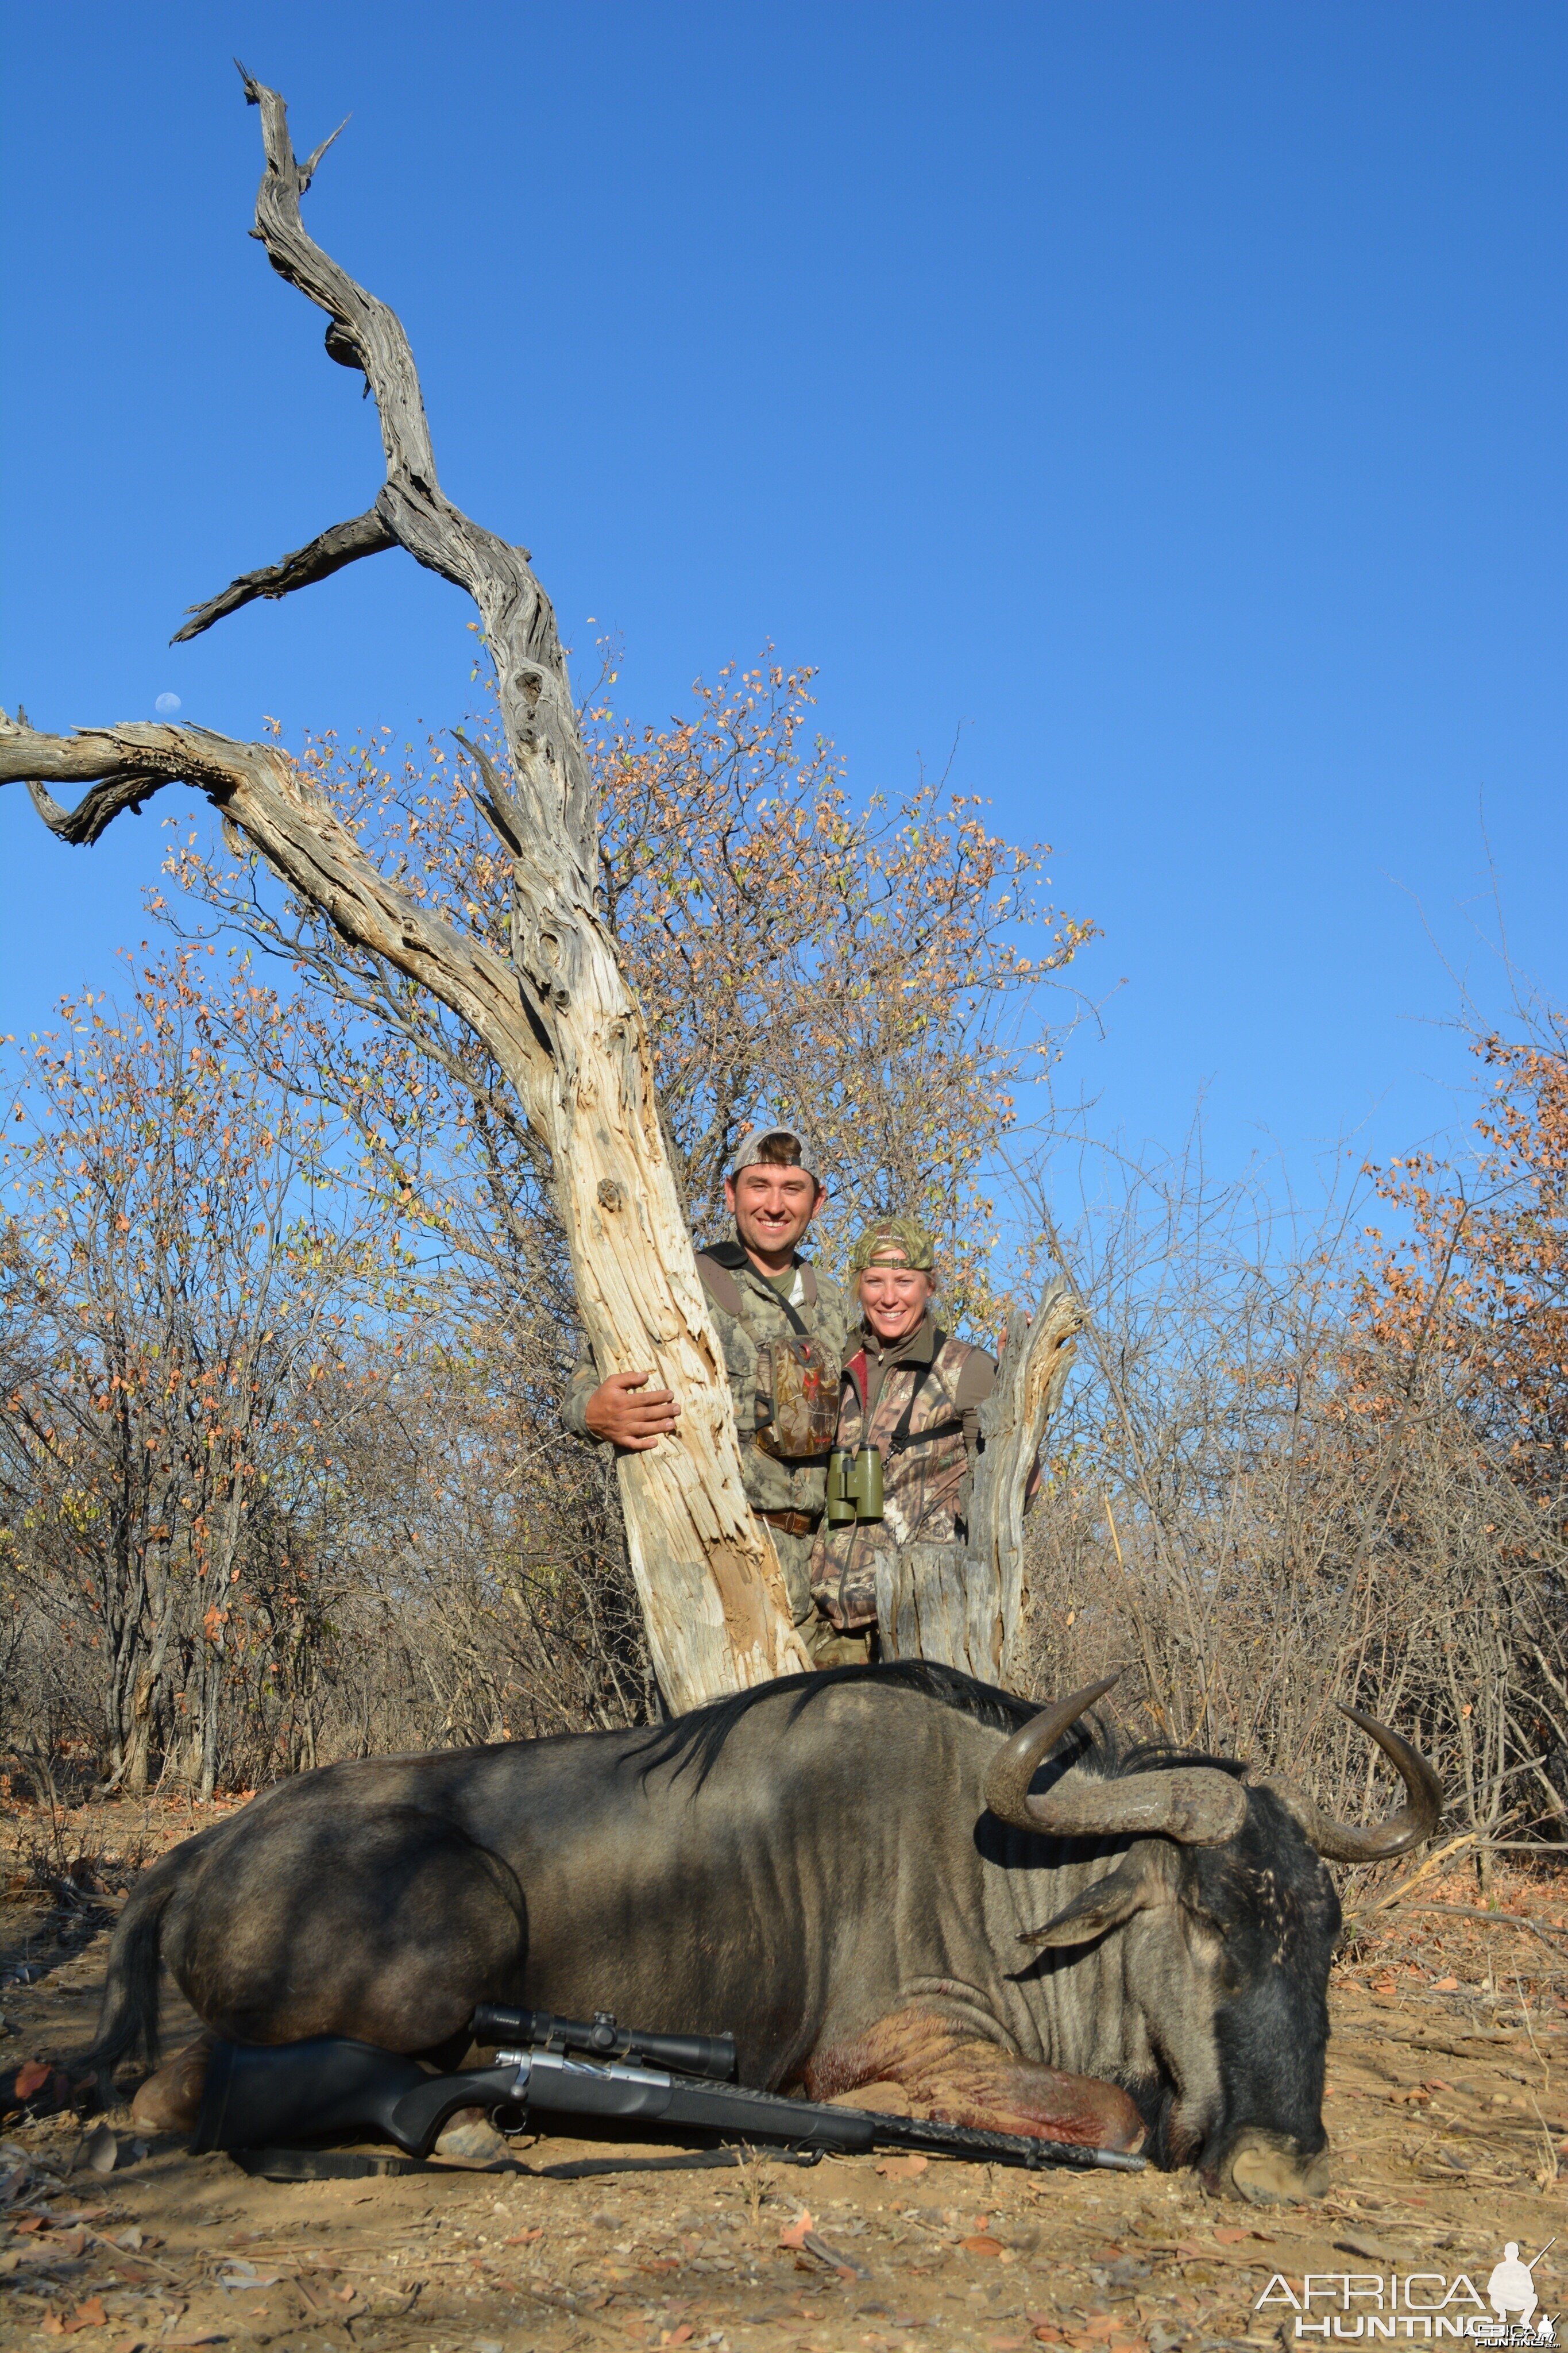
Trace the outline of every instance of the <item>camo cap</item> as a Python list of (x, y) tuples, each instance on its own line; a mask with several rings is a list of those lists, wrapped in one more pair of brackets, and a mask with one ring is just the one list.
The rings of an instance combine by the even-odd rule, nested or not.
[[(729, 1166), (728, 1175), (737, 1176), (749, 1166), (770, 1165), (797, 1166), (821, 1185), (821, 1173), (808, 1142), (795, 1129), (780, 1123), (751, 1131), (737, 1146)], [(788, 1143), (795, 1147), (797, 1157), (792, 1162), (773, 1157), (764, 1160), (763, 1146), (775, 1140)]]
[(931, 1236), (912, 1219), (892, 1216), (879, 1219), (862, 1230), (852, 1250), (849, 1261), (850, 1274), (858, 1276), (873, 1263), (900, 1264), (929, 1273), (935, 1265), (935, 1248)]

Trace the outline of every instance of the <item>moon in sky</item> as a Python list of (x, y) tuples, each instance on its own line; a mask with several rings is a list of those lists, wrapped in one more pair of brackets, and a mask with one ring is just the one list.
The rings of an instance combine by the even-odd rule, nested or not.
[(171, 692), (163, 692), (156, 697), (154, 707), (160, 714), (168, 714), (178, 711), (181, 706), (181, 699), (177, 694)]

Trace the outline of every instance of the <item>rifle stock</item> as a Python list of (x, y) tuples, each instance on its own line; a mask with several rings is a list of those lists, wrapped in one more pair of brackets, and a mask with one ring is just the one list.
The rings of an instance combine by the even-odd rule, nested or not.
[(496, 2107), (518, 2097), (516, 2064), (433, 2077), (414, 2060), (343, 2038), (318, 2038), (279, 2047), (216, 2043), (210, 2059), (191, 2152), (274, 2146), (379, 2132), (412, 2157), (426, 2157), (450, 2116), (464, 2105)]

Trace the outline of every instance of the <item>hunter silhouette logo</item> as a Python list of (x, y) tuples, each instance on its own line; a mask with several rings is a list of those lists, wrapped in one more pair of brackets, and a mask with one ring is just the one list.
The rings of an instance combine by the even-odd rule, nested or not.
[(1555, 2333), (1550, 2316), (1544, 2315), (1531, 2327), (1538, 2301), (1533, 2277), (1534, 2268), (1555, 2242), (1554, 2237), (1527, 2263), (1520, 2260), (1519, 2242), (1507, 2242), (1501, 2260), (1494, 2267), (1487, 2282), (1487, 2298), (1499, 2322), (1508, 2324), (1510, 2315), (1517, 2315), (1517, 2327), (1529, 2333), (1528, 2341), (1543, 2344), (1555, 2343)]

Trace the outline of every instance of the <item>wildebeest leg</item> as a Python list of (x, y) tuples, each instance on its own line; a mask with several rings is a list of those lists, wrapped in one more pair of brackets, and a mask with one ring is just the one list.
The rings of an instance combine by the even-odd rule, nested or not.
[(892, 2014), (853, 2041), (815, 2052), (805, 2072), (805, 2090), (813, 2100), (843, 2097), (862, 2087), (891, 2084), (902, 2087), (913, 2114), (971, 2126), (1118, 2150), (1135, 2150), (1144, 2138), (1144, 2126), (1131, 2099), (1117, 2085), (1025, 2062), (996, 2044), (973, 2037), (935, 2010), (912, 2009)]
[(185, 2045), (154, 2073), (139, 2087), (132, 2105), (131, 2123), (137, 2130), (156, 2134), (192, 2131), (197, 2120), (210, 2053), (216, 2037), (205, 2031)]
[(166, 1936), (165, 1952), (182, 1989), (203, 2022), (226, 2040), (271, 2044), (321, 2035), (346, 2036), (401, 2052), (426, 2052), (461, 2033), (478, 2003), (518, 1999), (527, 1945), (522, 1892), (510, 1868), (446, 1818), (411, 1807), (389, 1804), (374, 1809), (298, 1810), (256, 1828), (268, 1835), (236, 1841), (218, 1869), (206, 1870)]

